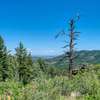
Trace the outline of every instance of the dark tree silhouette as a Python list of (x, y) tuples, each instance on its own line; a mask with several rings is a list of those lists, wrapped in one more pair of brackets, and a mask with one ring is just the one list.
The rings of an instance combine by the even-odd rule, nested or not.
[(72, 76), (72, 73), (73, 69), (75, 66), (74, 65), (74, 61), (76, 57), (75, 52), (75, 46), (77, 43), (76, 42), (78, 35), (79, 33), (81, 33), (76, 31), (76, 26), (75, 28), (76, 24), (76, 23), (80, 18), (78, 15), (77, 18), (73, 18), (69, 20), (69, 33), (67, 34), (68, 33), (64, 31), (64, 30), (57, 34), (56, 37), (56, 38), (60, 36), (58, 35), (62, 35), (69, 36), (68, 40), (67, 41), (67, 37), (65, 41), (66, 41), (66, 44), (63, 48), (65, 49), (65, 53), (63, 58), (62, 59), (62, 60), (65, 59), (69, 60), (68, 61), (69, 66), (68, 70), (69, 74), (69, 78), (73, 77)]

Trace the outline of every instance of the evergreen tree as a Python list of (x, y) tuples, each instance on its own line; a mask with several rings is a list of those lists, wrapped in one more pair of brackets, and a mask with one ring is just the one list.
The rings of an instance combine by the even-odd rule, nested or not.
[(20, 80), (19, 79), (18, 70), (18, 63), (15, 56), (10, 54), (9, 57), (9, 65), (12, 69), (12, 79), (16, 81)]
[(28, 67), (27, 76), (27, 80), (28, 82), (32, 80), (34, 77), (33, 75), (34, 71), (33, 59), (31, 54), (30, 52), (27, 56), (26, 63), (27, 69)]
[(23, 45), (20, 41), (19, 45), (20, 46), (16, 48), (16, 57), (18, 64), (18, 71), (19, 77), (19, 81), (23, 82), (24, 86), (26, 84), (31, 80), (32, 76), (32, 68), (33, 70), (32, 66), (32, 62), (31, 57), (32, 56), (28, 55), (26, 48), (25, 49)]
[(0, 36), (0, 75), (1, 81), (5, 81), (7, 79), (11, 78), (11, 72), (9, 71), (11, 71), (8, 60), (8, 54), (6, 46), (5, 46), (3, 38)]
[(33, 66), (33, 59), (31, 54), (30, 52), (27, 56), (27, 65), (29, 65)]
[(47, 71), (47, 65), (43, 59), (39, 58), (37, 61), (42, 72), (46, 73)]

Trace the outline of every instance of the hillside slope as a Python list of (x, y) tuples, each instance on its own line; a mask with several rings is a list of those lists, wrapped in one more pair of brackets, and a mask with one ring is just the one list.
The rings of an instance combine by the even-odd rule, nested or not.
[[(91, 51), (87, 50), (84, 50), (76, 52), (77, 58), (76, 57), (75, 62), (76, 66), (78, 64), (99, 64), (100, 62), (100, 50), (93, 50)], [(50, 63), (57, 66), (64, 66), (67, 64), (65, 63), (69, 61), (65, 59), (64, 58), (61, 62), (60, 60), (65, 56), (63, 55), (59, 55), (61, 56), (57, 56), (53, 58), (49, 59), (48, 58), (49, 63)]]

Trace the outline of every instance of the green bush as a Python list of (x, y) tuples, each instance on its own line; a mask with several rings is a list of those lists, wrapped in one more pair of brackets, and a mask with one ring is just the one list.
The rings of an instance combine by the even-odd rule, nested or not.
[(12, 81), (0, 82), (0, 94), (1, 96), (5, 96), (9, 95), (9, 96), (14, 99), (11, 100), (70, 100), (71, 94), (73, 92), (80, 93), (76, 100), (100, 100), (100, 80), (99, 75), (100, 75), (99, 71), (96, 71), (94, 67), (96, 67), (95, 66), (91, 68), (93, 69), (85, 70), (85, 72), (81, 72), (79, 73), (71, 79), (67, 79), (69, 78), (66, 76), (60, 76), (50, 77), (46, 74), (42, 73), (40, 73), (40, 76), (35, 78), (34, 79), (32, 82), (24, 86), (21, 82)]

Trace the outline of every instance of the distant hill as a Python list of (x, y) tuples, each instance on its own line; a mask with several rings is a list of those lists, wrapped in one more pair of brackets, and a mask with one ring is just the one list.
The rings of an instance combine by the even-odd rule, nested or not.
[[(88, 64), (86, 63), (91, 64), (99, 64), (100, 62), (100, 50), (93, 50), (91, 51), (87, 50), (84, 50), (76, 52), (77, 57), (75, 61), (76, 66), (78, 64)], [(51, 58), (47, 60), (50, 64), (52, 64), (56, 66), (65, 66), (67, 61), (66, 59), (65, 59), (61, 61), (60, 61), (64, 56), (65, 55), (61, 55), (59, 56), (58, 56)]]
[(33, 56), (33, 61), (35, 61), (39, 59), (40, 58), (44, 59), (45, 60), (50, 59), (55, 57), (53, 56), (42, 56), (40, 55), (36, 56), (37, 55)]

